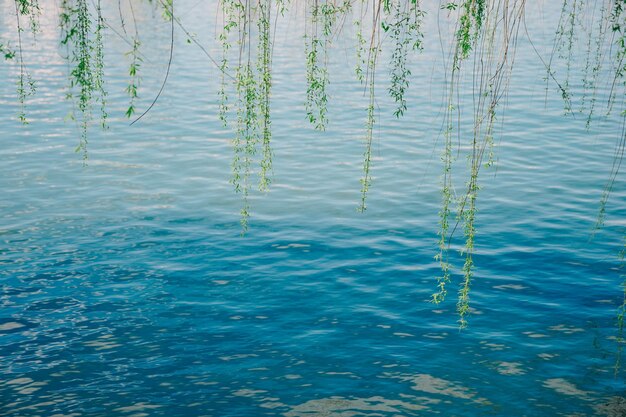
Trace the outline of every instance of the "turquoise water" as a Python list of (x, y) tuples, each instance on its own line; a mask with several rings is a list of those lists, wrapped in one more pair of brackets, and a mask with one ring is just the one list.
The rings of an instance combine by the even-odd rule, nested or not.
[[(440, 165), (438, 136), (441, 126), (441, 52), (429, 36), (425, 52), (415, 60), (407, 117), (394, 120), (382, 80), (378, 102), (380, 122), (374, 141), (373, 182), (365, 214), (358, 213), (366, 104), (360, 87), (350, 74), (353, 61), (345, 44), (336, 43), (331, 68), (330, 125), (326, 133), (315, 132), (304, 122), (304, 72), (300, 33), (294, 21), (279, 27), (274, 55), (274, 181), (269, 194), (253, 193), (249, 233), (241, 238), (239, 220), (240, 200), (230, 185), (231, 134), (217, 122), (217, 70), (178, 30), (172, 72), (160, 102), (142, 121), (131, 127), (124, 118), (127, 61), (113, 57), (108, 63), (110, 130), (90, 132), (88, 166), (75, 151), (79, 134), (75, 124), (65, 119), (71, 107), (64, 99), (67, 66), (56, 46), (57, 21), (45, 14), (37, 45), (25, 44), (30, 69), (38, 83), (37, 95), (28, 101), (29, 126), (20, 126), (15, 91), (16, 66), (0, 65), (0, 131), (2, 135), (0, 174), (0, 414), (8, 416), (405, 416), (421, 415), (478, 416), (624, 415), (625, 381), (614, 376), (616, 308), (621, 301), (618, 253), (626, 214), (626, 180), (620, 174), (607, 208), (607, 226), (590, 239), (619, 131), (619, 120), (599, 118), (588, 132), (581, 114), (563, 117), (563, 105), (552, 88), (546, 95), (544, 73), (525, 36), (520, 36), (516, 66), (497, 144), (498, 168), (482, 172), (474, 280), (468, 330), (457, 329), (454, 294), (438, 307), (428, 302), (439, 274), (436, 260)], [(169, 26), (145, 8), (137, 16), (147, 24), (140, 107), (146, 108), (164, 76)], [(184, 23), (216, 55), (213, 26), (215, 5), (180, 0), (177, 7)], [(549, 55), (556, 7), (545, 5), (530, 10), (527, 24), (539, 51)], [(0, 38), (12, 31), (11, 1), (0, 2)], [(106, 46), (123, 54), (129, 48), (110, 30)], [(430, 15), (425, 28), (436, 34), (436, 18)], [(463, 166), (463, 148), (456, 165)]]

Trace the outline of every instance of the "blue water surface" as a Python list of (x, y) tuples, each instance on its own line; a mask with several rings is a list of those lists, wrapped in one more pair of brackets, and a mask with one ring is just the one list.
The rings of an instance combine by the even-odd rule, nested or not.
[[(619, 174), (607, 206), (606, 226), (592, 236), (603, 188), (608, 179), (620, 130), (620, 117), (602, 117), (604, 108), (587, 131), (583, 113), (565, 116), (562, 102), (525, 34), (521, 34), (509, 93), (498, 116), (497, 165), (482, 172), (469, 328), (459, 331), (455, 302), (463, 258), (455, 252), (463, 243), (459, 231), (452, 243), (453, 279), (446, 302), (436, 305), (429, 302), (440, 273), (436, 257), (440, 200), (440, 160), (444, 72), (437, 22), (448, 22), (429, 1), (424, 52), (413, 59), (408, 114), (396, 120), (387, 93), (385, 69), (380, 70), (371, 188), (365, 213), (358, 213), (367, 100), (353, 75), (352, 28), (332, 48), (328, 130), (316, 133), (307, 123), (304, 109), (305, 61), (298, 7), (279, 24), (275, 39), (272, 113), (274, 164), (271, 191), (251, 193), (250, 229), (242, 238), (239, 220), (242, 201), (231, 185), (232, 133), (217, 120), (219, 71), (178, 26), (170, 78), (155, 108), (133, 127), (125, 118), (128, 51), (119, 22), (106, 30), (109, 130), (90, 129), (87, 164), (75, 151), (81, 131), (68, 116), (73, 104), (65, 99), (68, 66), (59, 43), (55, 2), (42, 2), (44, 10), (36, 45), (24, 31), (25, 60), (37, 84), (36, 95), (27, 99), (28, 126), (19, 124), (15, 84), (19, 66), (10, 62), (0, 65), (0, 161), (0, 416), (299, 416), (615, 416), (626, 416), (624, 380), (613, 372), (616, 359), (616, 310), (622, 299), (619, 254), (626, 215), (626, 180)], [(169, 52), (169, 24), (145, 2), (134, 10), (144, 32), (139, 110), (146, 109), (161, 85)], [(217, 3), (179, 0), (176, 5), (182, 23), (211, 54), (220, 57), (215, 28)], [(540, 2), (528, 11), (527, 25), (539, 54), (550, 55), (558, 7)], [(13, 1), (0, 1), (0, 39), (10, 38), (15, 31)], [(461, 144), (456, 162), (458, 190), (462, 190), (466, 148)], [(104, 10), (115, 22), (117, 3)], [(573, 72), (572, 89), (582, 88)], [(554, 66), (562, 76), (565, 63)], [(389, 47), (380, 59), (389, 60)]]

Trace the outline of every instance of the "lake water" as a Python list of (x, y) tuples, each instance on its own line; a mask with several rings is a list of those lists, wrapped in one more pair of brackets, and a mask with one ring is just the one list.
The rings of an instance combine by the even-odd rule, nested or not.
[[(624, 416), (626, 389), (622, 375), (614, 376), (617, 307), (622, 301), (618, 255), (626, 217), (626, 178), (618, 176), (607, 208), (607, 226), (590, 239), (620, 130), (619, 118), (598, 119), (587, 132), (582, 113), (564, 117), (563, 104), (552, 85), (546, 94), (545, 71), (523, 32), (520, 36), (516, 63), (497, 141), (497, 168), (482, 172), (469, 328), (459, 332), (455, 310), (455, 294), (462, 260), (458, 258), (448, 301), (436, 306), (428, 301), (436, 286), (440, 166), (442, 87), (441, 50), (436, 38), (436, 5), (428, 3), (426, 50), (413, 61), (408, 114), (401, 120), (393, 118), (381, 64), (372, 185), (366, 213), (358, 213), (366, 100), (352, 74), (353, 60), (348, 41), (336, 41), (330, 65), (330, 126), (325, 133), (316, 132), (305, 122), (304, 95), (306, 90), (301, 30), (295, 19), (285, 19), (277, 31), (274, 55), (273, 129), (274, 175), (270, 193), (252, 193), (250, 230), (241, 238), (239, 221), (240, 199), (230, 185), (231, 135), (217, 120), (218, 71), (177, 27), (172, 73), (160, 101), (146, 117), (131, 128), (124, 116), (128, 61), (120, 57), (130, 48), (111, 30), (107, 30), (110, 129), (90, 131), (88, 165), (75, 152), (80, 130), (66, 117), (72, 106), (65, 99), (67, 65), (57, 44), (57, 22), (52, 1), (45, 5), (36, 46), (25, 31), (25, 54), (39, 91), (26, 103), (30, 125), (20, 126), (15, 91), (16, 65), (0, 64), (0, 159), (0, 414), (7, 416), (408, 416), (437, 414), (447, 416)], [(146, 109), (160, 85), (168, 55), (169, 25), (145, 6), (136, 6), (145, 55), (138, 108)], [(182, 22), (209, 51), (219, 56), (215, 36), (215, 2), (176, 1)], [(549, 55), (560, 6), (540, 3), (529, 5), (527, 24), (540, 54)], [(0, 0), (0, 40), (14, 32), (13, 2)], [(580, 78), (572, 75), (572, 88), (580, 89)], [(462, 148), (457, 165), (462, 172), (464, 157)], [(118, 5), (105, 12), (115, 18)]]

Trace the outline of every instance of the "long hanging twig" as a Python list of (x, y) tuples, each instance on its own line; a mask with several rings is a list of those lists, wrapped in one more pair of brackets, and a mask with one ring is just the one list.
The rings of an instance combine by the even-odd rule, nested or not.
[[(154, 106), (160, 97), (164, 89), (168, 79), (170, 72), (173, 59), (174, 41), (174, 27), (175, 23), (174, 4), (174, 0), (170, 0), (169, 3), (170, 10), (169, 11), (169, 16), (171, 24), (171, 33), (170, 42), (169, 55), (166, 72), (163, 82), (156, 96), (152, 102), (146, 110), (138, 117), (134, 121), (130, 123), (131, 126), (143, 118)], [(161, 3), (166, 7), (165, 3)]]

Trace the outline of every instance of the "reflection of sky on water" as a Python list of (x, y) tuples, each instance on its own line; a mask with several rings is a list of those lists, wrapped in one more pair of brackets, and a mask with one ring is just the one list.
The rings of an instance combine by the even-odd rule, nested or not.
[[(178, 31), (171, 77), (160, 102), (143, 121), (130, 128), (125, 118), (128, 60), (111, 57), (107, 62), (111, 128), (107, 131), (91, 130), (88, 167), (74, 152), (78, 136), (74, 123), (63, 120), (72, 107), (64, 98), (67, 65), (57, 44), (58, 22), (45, 12), (36, 47), (25, 32), (25, 55), (39, 91), (26, 105), (32, 124), (22, 127), (8, 116), (0, 119), (3, 145), (0, 149), (0, 187), (4, 194), (0, 209), (0, 414), (10, 416), (250, 416), (575, 415), (623, 416), (624, 383), (613, 375), (615, 346), (614, 311), (618, 301), (616, 247), (626, 194), (621, 176), (608, 209), (608, 226), (590, 243), (589, 234), (612, 155), (615, 121), (605, 120), (589, 133), (573, 119), (563, 119), (559, 96), (545, 98), (545, 84), (528, 44), (520, 38), (518, 65), (507, 106), (497, 174), (483, 176), (470, 329), (459, 333), (452, 299), (436, 307), (426, 301), (434, 289), (439, 168), (435, 142), (440, 126), (440, 51), (427, 47), (415, 68), (408, 116), (398, 121), (382, 112), (389, 102), (380, 83), (381, 128), (375, 143), (374, 179), (366, 215), (357, 215), (364, 118), (361, 86), (351, 78), (352, 66), (346, 45), (336, 44), (337, 60), (331, 63), (331, 124), (325, 136), (307, 129), (304, 125), (302, 40), (292, 22), (281, 27), (274, 56), (274, 185), (269, 195), (252, 194), (252, 223), (248, 237), (239, 237), (238, 214), (241, 202), (230, 185), (230, 134), (217, 122), (217, 72)], [(137, 19), (147, 25), (142, 38), (146, 53), (140, 103), (145, 109), (163, 79), (169, 27), (145, 4), (136, 6)], [(218, 48), (208, 22), (215, 22), (214, 9), (196, 2), (178, 2), (185, 24), (213, 54)], [(5, 115), (18, 114), (13, 82), (0, 84), (0, 104)], [(0, 37), (13, 29), (10, 1), (0, 2)], [(533, 30), (543, 19), (528, 19), (540, 49), (549, 51), (551, 32)], [(129, 46), (109, 29), (106, 44), (123, 55)], [(2, 63), (0, 79), (17, 79), (16, 64)], [(431, 15), (425, 27), (438, 28)], [(114, 3), (105, 13), (119, 14)], [(55, 2), (42, 2), (47, 11)]]

